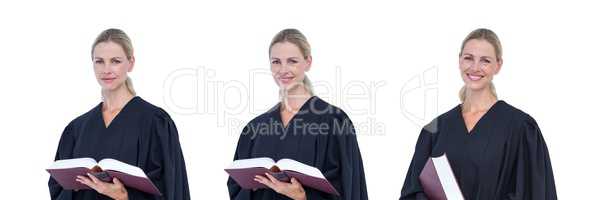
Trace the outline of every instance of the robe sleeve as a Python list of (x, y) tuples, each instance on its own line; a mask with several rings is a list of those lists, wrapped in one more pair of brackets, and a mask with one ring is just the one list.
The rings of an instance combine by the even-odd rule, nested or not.
[[(73, 150), (75, 143), (75, 133), (73, 130), (73, 122), (71, 122), (64, 130), (59, 141), (58, 148), (55, 157), (55, 161), (65, 159), (71, 159), (73, 155)], [(72, 199), (72, 190), (65, 190), (50, 176), (48, 183), (50, 194), (51, 200)]]
[[(252, 144), (251, 136), (255, 135), (251, 132), (253, 128), (249, 128), (247, 124), (240, 135), (234, 156), (233, 160), (244, 159), (249, 158), (249, 155)], [(230, 176), (227, 181), (227, 185), (229, 193), (230, 199), (235, 200), (247, 200), (251, 199), (251, 190), (242, 189)]]
[(151, 166), (148, 176), (155, 184), (162, 193), (160, 199), (175, 200), (179, 200), (190, 199), (190, 195), (187, 177), (185, 162), (179, 140), (177, 128), (167, 113), (161, 110), (161, 112), (155, 116), (152, 123), (149, 162)]
[(428, 159), (431, 155), (431, 151), (433, 142), (433, 134), (427, 128), (423, 128), (419, 136), (417, 143), (415, 147), (414, 154), (405, 179), (401, 193), (400, 200), (416, 200), (427, 199), (419, 180), (419, 176)]
[(516, 133), (518, 139), (518, 143), (516, 151), (516, 158), (514, 166), (513, 178), (511, 186), (512, 188), (504, 198), (511, 200), (520, 200), (525, 199), (536, 200), (557, 199), (554, 178), (548, 150), (540, 130), (537, 124), (533, 118), (528, 117), (518, 129)]
[(342, 112), (342, 114), (333, 118), (331, 126), (334, 129), (327, 135), (328, 139), (326, 158), (323, 174), (327, 178), (340, 194), (340, 196), (336, 196), (318, 191), (304, 188), (307, 192), (307, 199), (332, 199), (357, 200), (368, 199), (368, 196), (361, 154), (352, 122), (346, 114)]

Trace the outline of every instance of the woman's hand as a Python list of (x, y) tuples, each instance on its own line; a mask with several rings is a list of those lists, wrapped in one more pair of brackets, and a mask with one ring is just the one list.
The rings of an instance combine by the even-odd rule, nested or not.
[(267, 186), (277, 192), (295, 200), (306, 200), (306, 195), (304, 190), (302, 186), (295, 178), (291, 177), (291, 183), (288, 183), (280, 181), (268, 173), (265, 173), (265, 176), (261, 176), (259, 175), (255, 176), (254, 180)]
[(104, 182), (100, 180), (94, 176), (88, 173), (87, 177), (83, 176), (77, 176), (76, 181), (88, 186), (95, 190), (99, 193), (107, 196), (116, 200), (127, 200), (128, 196), (127, 191), (124, 186), (117, 178), (113, 178), (113, 183)]

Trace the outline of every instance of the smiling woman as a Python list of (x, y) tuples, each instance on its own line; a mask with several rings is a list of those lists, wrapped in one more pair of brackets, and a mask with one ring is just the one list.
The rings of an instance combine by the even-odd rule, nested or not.
[(76, 199), (80, 200), (93, 199), (190, 199), (185, 164), (178, 137), (177, 129), (170, 117), (164, 110), (149, 103), (136, 95), (127, 73), (133, 70), (134, 63), (133, 48), (129, 37), (122, 31), (118, 29), (109, 29), (102, 32), (95, 41), (92, 47), (92, 56), (95, 76), (101, 88), (102, 102), (89, 111), (73, 120), (65, 129), (60, 139), (55, 160), (79, 158), (92, 158), (96, 160), (111, 158), (141, 168), (161, 192), (162, 196), (153, 195), (127, 187), (116, 178), (108, 182), (104, 182), (89, 174), (77, 176), (76, 181), (92, 189), (75, 191), (64, 189), (51, 177), (48, 184), (50, 191), (51, 199)]
[[(302, 86), (310, 95), (314, 95), (312, 84), (305, 72), (309, 71), (312, 63), (311, 47), (306, 38), (302, 33), (295, 29), (285, 29), (277, 34), (272, 40), (269, 49), (269, 53), (271, 61), (271, 71), (275, 74), (274, 78), (279, 85), (286, 89), (280, 90), (285, 93), (294, 87)], [(284, 57), (287, 55), (294, 55), (295, 51), (301, 54), (291, 57)], [(284, 66), (292, 66), (288, 68), (282, 68)], [(280, 94), (283, 96), (286, 94)]]
[[(460, 63), (463, 81), (465, 81), (465, 86), (462, 87), (459, 93), (460, 102), (464, 102), (467, 94), (467, 87), (481, 89), (481, 87), (487, 86), (491, 94), (497, 99), (496, 89), (492, 81), (492, 76), (498, 73), (503, 63), (502, 54), (503, 50), (499, 39), (495, 33), (488, 29), (478, 29), (469, 34), (463, 41), (459, 55), (460, 57)], [(475, 49), (484, 49), (486, 54), (487, 55), (475, 55)], [(476, 64), (483, 65), (479, 68), (473, 67)], [(473, 71), (473, 69), (482, 69), (479, 72)], [(478, 82), (484, 82), (487, 84), (478, 84)], [(479, 61), (475, 60), (479, 57)]]
[(462, 103), (433, 120), (430, 124), (424, 127), (420, 133), (401, 193), (400, 199), (426, 199), (427, 195), (419, 180), (419, 176), (429, 158), (446, 155), (465, 199), (527, 199), (534, 200), (557, 199), (553, 173), (547, 146), (536, 121), (526, 113), (501, 100), (497, 99), (492, 83), (493, 77), (500, 71), (502, 64), (502, 52), (499, 40), (495, 33), (488, 29), (477, 29), (468, 35), (463, 42), (459, 56), (459, 67), (461, 76), (465, 84), (460, 93)]
[(254, 190), (240, 188), (242, 187), (230, 177), (227, 184), (231, 199), (241, 200), (258, 199), (293, 199), (297, 200), (310, 199), (338, 199), (351, 200), (368, 199), (363, 165), (354, 127), (348, 115), (342, 110), (313, 95), (310, 83), (306, 77), (305, 72), (311, 68), (312, 58), (310, 51), (310, 46), (305, 36), (299, 31), (295, 29), (286, 29), (281, 31), (273, 38), (269, 50), (270, 68), (274, 79), (280, 90), (280, 101), (270, 110), (250, 121), (243, 130), (239, 138), (234, 160), (264, 157), (268, 157), (277, 160), (284, 158), (292, 159), (317, 168), (340, 194), (340, 197), (303, 186), (303, 183), (292, 177), (290, 182), (280, 181), (268, 173), (257, 175), (253, 180), (269, 188)]

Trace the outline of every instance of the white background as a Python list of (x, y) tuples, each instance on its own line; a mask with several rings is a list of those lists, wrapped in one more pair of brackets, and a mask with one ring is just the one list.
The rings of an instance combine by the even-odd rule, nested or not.
[[(2, 178), (0, 189), (3, 199), (48, 199), (46, 167), (52, 162), (62, 130), (71, 120), (95, 106), (100, 100), (99, 87), (93, 76), (90, 48), (95, 36), (107, 27), (123, 28), (133, 39), (137, 61), (134, 71), (130, 75), (140, 96), (170, 113), (177, 125), (186, 162), (191, 194), (194, 199), (227, 199), (226, 174), (223, 170), (231, 161), (242, 125), (277, 102), (277, 88), (268, 74), (268, 45), (272, 36), (282, 28), (295, 27), (304, 32), (313, 47), (313, 68), (308, 74), (314, 82), (333, 84), (330, 89), (316, 88), (319, 95), (348, 112), (355, 125), (360, 125), (358, 140), (362, 153), (370, 199), (398, 199), (421, 125), (458, 104), (457, 93), (462, 84), (458, 71), (458, 53), (461, 40), (472, 30), (479, 27), (488, 27), (498, 34), (503, 44), (505, 65), (495, 81), (500, 98), (532, 115), (540, 126), (549, 148), (559, 197), (563, 199), (582, 199), (596, 193), (599, 167), (596, 160), (598, 149), (598, 87), (600, 32), (598, 23), (600, 7), (592, 3), (569, 1), (572, 3), (483, 1), (463, 2), (449, 1), (369, 2), (245, 1), (226, 1), (178, 3), (167, 3), (107, 1), (12, 1), (3, 1), (0, 5), (0, 124), (0, 153)], [(363, 84), (384, 83), (379, 89), (367, 88), (367, 95), (352, 96), (363, 91), (359, 86)], [(208, 78), (198, 78), (207, 73)]]

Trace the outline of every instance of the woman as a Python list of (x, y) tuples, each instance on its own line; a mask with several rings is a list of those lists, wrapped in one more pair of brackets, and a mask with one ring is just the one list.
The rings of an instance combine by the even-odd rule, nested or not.
[(412, 161), (403, 186), (400, 199), (427, 199), (418, 178), (420, 173), (429, 157), (436, 157), (445, 153), (453, 170), (458, 183), (465, 199), (525, 199), (536, 200), (557, 198), (551, 164), (546, 145), (536, 121), (532, 117), (520, 110), (497, 98), (492, 79), (500, 70), (502, 66), (502, 48), (499, 40), (495, 33), (487, 29), (477, 29), (472, 32), (464, 39), (459, 57), (460, 73), (465, 84), (460, 92), (460, 99), (462, 103), (446, 113), (442, 114), (431, 123), (423, 128), (418, 139)]
[(96, 79), (101, 87), (102, 102), (91, 110), (72, 121), (65, 129), (61, 137), (55, 159), (59, 160), (86, 157), (90, 157), (99, 161), (105, 158), (112, 158), (141, 168), (161, 191), (162, 196), (155, 196), (124, 186), (116, 177), (110, 182), (103, 182), (91, 175), (77, 177), (76, 181), (89, 186), (93, 190), (81, 190), (77, 191), (65, 190), (51, 177), (49, 183), (51, 199), (190, 199), (185, 164), (178, 138), (177, 130), (174, 123), (165, 111), (147, 102), (136, 95), (131, 80), (127, 73), (132, 71), (134, 64), (133, 48), (129, 37), (122, 31), (118, 29), (109, 29), (102, 32), (96, 39), (92, 47), (92, 57)]
[(255, 181), (266, 185), (269, 189), (247, 190), (243, 189), (229, 177), (228, 186), (231, 199), (367, 199), (367, 193), (362, 161), (352, 122), (342, 110), (313, 95), (312, 89), (309, 81), (305, 74), (311, 67), (312, 58), (309, 44), (303, 34), (295, 29), (285, 29), (278, 33), (273, 39), (270, 45), (269, 53), (273, 78), (280, 88), (281, 101), (271, 109), (248, 123), (240, 136), (233, 160), (261, 157), (268, 157), (278, 160), (284, 158), (289, 158), (318, 168), (332, 184), (341, 195), (337, 196), (332, 195), (308, 188), (303, 187), (296, 179), (292, 178), (290, 183), (279, 181), (268, 174), (256, 177)]

